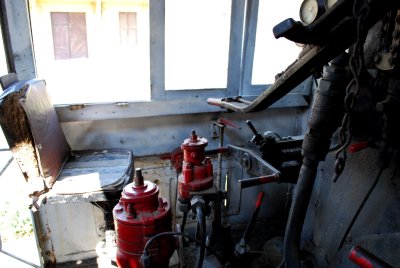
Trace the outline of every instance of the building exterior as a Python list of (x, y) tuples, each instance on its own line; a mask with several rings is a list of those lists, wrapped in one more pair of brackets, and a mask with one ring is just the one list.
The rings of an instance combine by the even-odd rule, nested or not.
[[(35, 56), (38, 75), (46, 79), (50, 92), (55, 103), (68, 103), (93, 101), (102, 102), (109, 101), (106, 89), (113, 89), (114, 101), (126, 101), (127, 94), (123, 91), (127, 84), (135, 87), (135, 93), (127, 100), (144, 100), (149, 98), (149, 6), (148, 1), (136, 1), (104, 0), (92, 1), (88, 0), (76, 1), (44, 0), (30, 0), (29, 4), (33, 36), (35, 47)], [(85, 88), (92, 89), (85, 92), (75, 90), (77, 81), (85, 84)], [(65, 94), (61, 97), (57, 92), (70, 90), (71, 94)], [(73, 75), (74, 79), (70, 79)]]

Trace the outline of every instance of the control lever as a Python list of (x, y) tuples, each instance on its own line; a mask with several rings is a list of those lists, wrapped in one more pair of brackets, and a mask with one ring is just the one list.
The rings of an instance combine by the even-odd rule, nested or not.
[(254, 211), (250, 220), (240, 241), (235, 247), (235, 252), (234, 252), (236, 256), (240, 257), (244, 255), (249, 252), (250, 248), (247, 243), (250, 237), (252, 231), (256, 222), (257, 218), (262, 202), (264, 196), (264, 192), (261, 191), (258, 195)]
[(257, 145), (260, 145), (263, 139), (263, 137), (258, 132), (251, 121), (249, 120), (247, 120), (246, 123), (249, 127), (253, 133), (254, 135), (250, 141), (253, 143)]
[(280, 178), (280, 174), (278, 173), (274, 173), (274, 174), (263, 176), (255, 177), (251, 178), (243, 179), (238, 180), (241, 189), (242, 189), (255, 186), (273, 182), (277, 182), (279, 183)]

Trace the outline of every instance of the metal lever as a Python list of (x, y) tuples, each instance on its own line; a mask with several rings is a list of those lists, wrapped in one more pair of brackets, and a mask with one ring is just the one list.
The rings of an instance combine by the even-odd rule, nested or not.
[(280, 176), (280, 174), (276, 173), (275, 174), (263, 176), (256, 177), (245, 179), (238, 180), (241, 189), (242, 189), (259, 185), (269, 183), (275, 182), (279, 182)]
[(260, 192), (258, 195), (254, 211), (250, 220), (240, 241), (235, 247), (235, 255), (240, 256), (241, 256), (247, 253), (250, 249), (247, 243), (248, 240), (254, 227), (262, 202), (264, 196), (264, 192)]
[(263, 138), (258, 132), (250, 120), (247, 120), (246, 123), (249, 127), (253, 133), (254, 135), (250, 141), (253, 143), (257, 144), (255, 145), (260, 145), (262, 140), (263, 140)]

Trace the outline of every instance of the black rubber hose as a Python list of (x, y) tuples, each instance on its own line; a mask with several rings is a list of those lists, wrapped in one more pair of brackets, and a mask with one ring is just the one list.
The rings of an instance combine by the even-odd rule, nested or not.
[[(185, 233), (179, 232), (162, 232), (164, 233), (159, 233), (153, 236), (146, 242), (141, 259), (142, 263), (144, 262), (149, 265), (144, 265), (144, 267), (151, 267), (151, 263), (150, 258), (151, 256), (149, 252), (149, 248), (153, 241), (162, 237), (171, 236), (182, 236), (187, 238), (192, 241), (194, 241), (198, 243), (201, 243), (201, 241)], [(224, 261), (223, 261), (221, 256), (218, 254), (211, 248), (206, 245), (205, 244), (205, 248), (215, 256), (223, 267), (224, 265)]]
[(196, 212), (199, 226), (200, 232), (200, 242), (201, 242), (200, 246), (200, 250), (198, 262), (198, 268), (201, 268), (203, 265), (205, 255), (206, 231), (206, 227), (205, 216), (201, 207), (199, 206), (197, 207), (196, 208)]
[(286, 227), (284, 243), (284, 261), (287, 268), (291, 268), (300, 267), (299, 260), (299, 249), (301, 233), (313, 187), (317, 171), (318, 161), (312, 161), (304, 158), (300, 173), (289, 214), (288, 223)]
[(186, 224), (188, 212), (183, 212), (183, 216), (181, 226), (181, 232), (184, 233), (184, 229)]
[(308, 123), (309, 130), (305, 136), (302, 146), (303, 161), (296, 186), (285, 232), (284, 247), (284, 263), (287, 268), (296, 268), (300, 267), (300, 247), (301, 235), (317, 171), (319, 161), (324, 161), (330, 147), (331, 137), (337, 128), (341, 120), (343, 113), (342, 108), (348, 77), (345, 67), (348, 61), (347, 54), (344, 53), (333, 60), (329, 66), (325, 68), (324, 73), (318, 88), (314, 95), (314, 99)]

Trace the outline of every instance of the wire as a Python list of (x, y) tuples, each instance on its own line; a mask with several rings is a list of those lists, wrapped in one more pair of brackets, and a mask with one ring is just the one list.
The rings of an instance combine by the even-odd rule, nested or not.
[[(161, 237), (168, 236), (182, 236), (187, 238), (192, 241), (194, 241), (198, 243), (201, 243), (201, 241), (188, 234), (180, 232), (162, 232), (164, 233), (159, 233), (151, 237), (146, 243), (144, 247), (143, 254), (144, 255), (148, 256), (149, 255), (149, 251), (148, 249), (151, 244), (155, 240)], [(222, 257), (211, 248), (206, 245), (205, 244), (205, 248), (215, 256), (218, 260), (222, 266), (224, 266), (224, 262), (222, 261)]]
[(203, 264), (205, 253), (206, 232), (206, 228), (205, 217), (202, 208), (199, 206), (196, 207), (196, 212), (200, 229), (200, 238), (201, 240), (199, 258), (197, 267), (200, 268), (204, 265)]
[(345, 233), (343, 237), (339, 246), (339, 251), (343, 246), (345, 241), (355, 222), (363, 208), (377, 184), (378, 183), (384, 168), (380, 168), (378, 173), (374, 181), (363, 200), (362, 201), (355, 214), (352, 219), (352, 220), (347, 228)]

